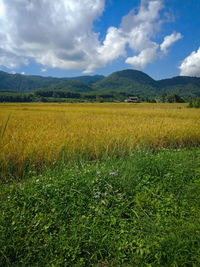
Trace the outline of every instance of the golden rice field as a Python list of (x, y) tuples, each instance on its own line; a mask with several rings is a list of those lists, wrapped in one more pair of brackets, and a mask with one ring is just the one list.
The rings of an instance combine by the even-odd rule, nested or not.
[(63, 160), (65, 161), (83, 159), (99, 159), (110, 156), (118, 156), (130, 154), (135, 149), (139, 149), (149, 147), (154, 149), (172, 147), (190, 147), (200, 144), (200, 109), (187, 109), (185, 104), (154, 104), (100, 103), (90, 104), (86, 103), (80, 104), (46, 104), (42, 103), (22, 104), (0, 104), (0, 164), (1, 172), (5, 174), (9, 169), (21, 174), (27, 166), (32, 165), (36, 167), (45, 164), (55, 164)]

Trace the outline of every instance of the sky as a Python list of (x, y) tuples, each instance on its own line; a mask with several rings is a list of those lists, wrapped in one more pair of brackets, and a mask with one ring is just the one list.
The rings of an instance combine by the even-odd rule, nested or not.
[(10, 73), (19, 73), (29, 75), (35, 75), (61, 77), (68, 77), (99, 74), (107, 76), (113, 72), (126, 69), (134, 69), (143, 71), (156, 80), (173, 77), (179, 75), (200, 77), (200, 0), (52, 0), (0, 0), (0, 70), (6, 71)]

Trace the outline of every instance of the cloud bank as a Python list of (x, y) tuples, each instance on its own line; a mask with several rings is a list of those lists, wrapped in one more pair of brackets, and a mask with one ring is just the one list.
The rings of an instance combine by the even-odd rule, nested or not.
[(200, 47), (197, 51), (193, 51), (189, 56), (185, 58), (179, 67), (180, 71), (180, 75), (183, 76), (200, 76)]
[[(98, 33), (94, 32), (93, 27), (94, 22), (101, 17), (105, 8), (105, 0), (56, 0), (52, 1), (42, 0), (0, 0), (0, 65), (12, 69), (28, 63), (31, 59), (44, 66), (44, 70), (48, 67), (57, 67), (63, 69), (84, 69), (86, 74), (92, 72), (94, 69), (106, 66), (107, 64), (120, 57), (124, 57), (127, 64), (139, 69), (143, 68), (149, 63), (153, 62), (162, 53), (166, 54), (168, 49), (173, 43), (181, 38), (181, 33), (174, 33), (165, 37), (161, 45), (154, 41), (155, 34), (160, 31), (162, 23), (160, 16), (160, 12), (164, 7), (162, 0), (141, 0), (140, 6), (137, 10), (133, 10), (123, 18), (119, 27), (108, 27), (105, 40), (100, 42)], [(132, 56), (127, 56), (127, 45), (130, 49)]]

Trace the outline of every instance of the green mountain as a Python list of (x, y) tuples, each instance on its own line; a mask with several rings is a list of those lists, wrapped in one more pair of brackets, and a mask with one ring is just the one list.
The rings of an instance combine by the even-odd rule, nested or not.
[(66, 80), (75, 80), (89, 84), (92, 84), (97, 82), (100, 81), (105, 78), (103, 75), (95, 75), (91, 76), (90, 75), (86, 76), (81, 76), (69, 78), (63, 78)]
[[(21, 92), (34, 91), (38, 89), (39, 88), (47, 88), (66, 81), (67, 84), (68, 80), (70, 85), (72, 81), (79, 81), (83, 83), (84, 83), (84, 86), (92, 84), (99, 81), (105, 77), (100, 75), (90, 76), (82, 76), (70, 78), (60, 78), (48, 77), (36, 76), (32, 76), (17, 74), (9, 74), (5, 72), (1, 71), (0, 72), (0, 90), (8, 90)], [(75, 89), (77, 88), (75, 85)]]
[(143, 95), (147, 96), (151, 96), (156, 94), (156, 81), (146, 74), (140, 71), (134, 70), (125, 70), (121, 71), (115, 72), (102, 80), (98, 82), (93, 85), (93, 88), (98, 91), (121, 92), (127, 92), (127, 93)]
[(119, 71), (112, 74), (97, 83), (93, 84), (93, 88), (98, 91), (111, 92), (113, 91), (118, 92), (126, 92), (137, 95), (144, 96), (157, 96), (163, 93), (171, 94), (176, 93), (182, 95), (180, 96), (195, 95), (200, 96), (200, 78), (192, 77), (180, 76), (169, 79), (165, 79), (156, 81), (146, 74), (140, 71), (132, 70), (122, 70), (124, 71)]
[(200, 96), (200, 78), (194, 77), (180, 76), (175, 77), (170, 79), (164, 79), (156, 82), (156, 84), (158, 91), (167, 93), (168, 94), (174, 93), (178, 94), (182, 96), (189, 95), (195, 95)]
[(93, 91), (93, 90), (90, 83), (87, 84), (87, 83), (77, 80), (70, 80), (66, 81), (62, 81), (49, 87), (49, 89), (58, 90), (64, 90), (76, 92), (86, 92)]
[(43, 88), (53, 90), (62, 90), (81, 93), (82, 92), (86, 92), (99, 95), (102, 94), (112, 94), (114, 93), (123, 94), (123, 93), (148, 97), (153, 97), (161, 95), (162, 93), (173, 94), (175, 93), (184, 96), (193, 95), (200, 96), (200, 78), (194, 77), (179, 76), (173, 78), (156, 81), (143, 72), (135, 70), (126, 70), (115, 72), (107, 77), (101, 75), (87, 76), (83, 76), (68, 78), (40, 77), (42, 76), (30, 76), (18, 74), (9, 74), (0, 70), (0, 91), (7, 90), (19, 92), (28, 92)]

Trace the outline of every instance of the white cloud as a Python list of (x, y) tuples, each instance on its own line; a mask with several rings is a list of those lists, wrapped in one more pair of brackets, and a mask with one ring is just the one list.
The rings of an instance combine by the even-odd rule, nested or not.
[(185, 58), (179, 67), (180, 71), (181, 71), (180, 74), (182, 76), (196, 76), (200, 77), (200, 47), (197, 51), (193, 51), (189, 56)]
[(126, 59), (126, 63), (130, 64), (134, 66), (139, 69), (143, 69), (147, 64), (153, 62), (155, 59), (157, 55), (157, 50), (158, 46), (155, 42), (153, 45), (152, 43), (152, 47), (146, 48), (142, 50), (138, 56), (130, 57)]
[(47, 68), (43, 68), (42, 67), (41, 72), (46, 72), (47, 70)]
[(25, 75), (25, 72), (21, 72), (21, 75)]
[[(92, 32), (93, 23), (102, 13), (104, 9), (104, 4), (105, 0), (56, 0), (52, 1), (40, 0), (3, 0), (4, 11), (4, 15), (0, 20), (0, 48), (3, 54), (14, 55), (9, 57), (9, 65), (7, 62), (7, 67), (17, 66), (21, 64), (21, 57), (28, 59), (32, 58), (37, 62), (50, 67), (59, 67), (65, 69), (77, 69), (87, 67), (92, 59), (95, 49), (99, 45), (98, 34)], [(0, 59), (0, 65), (5, 65), (5, 61)]]
[(103, 43), (103, 45), (98, 45), (92, 56), (91, 61), (91, 62), (87, 68), (84, 72), (84, 73), (88, 73), (92, 72), (92, 70), (96, 68), (105, 66), (107, 63), (111, 62), (116, 59), (120, 56), (126, 56), (126, 51), (125, 47), (127, 42), (125, 37), (123, 31), (114, 27), (110, 27), (107, 32), (107, 33), (106, 37)]
[(3, 4), (2, 0), (0, 0), (0, 19), (2, 17), (4, 12), (3, 8)]
[[(93, 31), (93, 24), (103, 13), (105, 6), (105, 0), (56, 0), (52, 1), (42, 0), (0, 0), (0, 5), (3, 14), (0, 18), (0, 65), (10, 68), (16, 68), (23, 64), (27, 64), (31, 59), (45, 66), (43, 70), (47, 67), (56, 67), (64, 69), (85, 69), (85, 73), (91, 72), (96, 68), (103, 67), (114, 60), (120, 57), (125, 57), (125, 62), (137, 68), (143, 68), (149, 63), (153, 62), (158, 56), (158, 52), (159, 44), (154, 41), (155, 34), (159, 31), (162, 23), (159, 13), (164, 8), (162, 0), (141, 0), (141, 4), (138, 10), (133, 10), (123, 18), (119, 28), (113, 27), (109, 27), (104, 41), (101, 43), (99, 39), (99, 34)], [(127, 57), (127, 45), (132, 52), (132, 56)], [(170, 46), (162, 44), (164, 51)]]
[(0, 45), (0, 66), (2, 66), (6, 67), (10, 69), (14, 69), (19, 67), (21, 65), (28, 65), (28, 59), (23, 56), (17, 55), (14, 53), (7, 50), (1, 48), (1, 43)]
[[(162, 0), (142, 0), (138, 12), (136, 12), (133, 10), (127, 15), (123, 17), (121, 24), (119, 28), (111, 27), (108, 29), (106, 37), (102, 45), (97, 49), (98, 55), (93, 62), (93, 65), (91, 65), (91, 69), (95, 68), (99, 66), (105, 66), (107, 63), (112, 61), (120, 56), (126, 56), (126, 46), (128, 45), (132, 51), (134, 55), (133, 57), (128, 57), (125, 61), (126, 63), (131, 65), (136, 68), (144, 68), (147, 64), (152, 62), (156, 59), (157, 55), (157, 48), (160, 46), (151, 40), (154, 35), (157, 30), (158, 32), (161, 22), (159, 19), (159, 12), (163, 7)], [(90, 67), (89, 65), (88, 71), (90, 71)]]
[(172, 34), (165, 37), (163, 42), (160, 46), (161, 51), (165, 53), (169, 52), (168, 51), (167, 49), (174, 43), (183, 37), (182, 36), (180, 33), (173, 32), (175, 33), (172, 33)]

